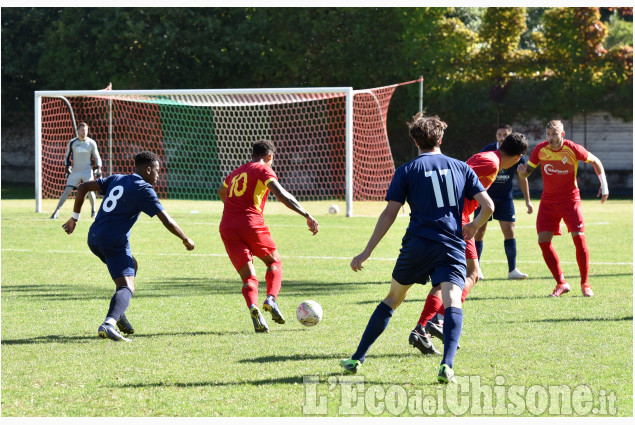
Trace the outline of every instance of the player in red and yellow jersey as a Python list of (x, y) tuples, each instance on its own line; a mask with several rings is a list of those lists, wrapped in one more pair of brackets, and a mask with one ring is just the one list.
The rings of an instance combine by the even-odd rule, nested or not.
[(256, 332), (269, 332), (268, 326), (258, 307), (258, 282), (253, 262), (253, 256), (260, 258), (268, 267), (265, 277), (267, 285), (267, 296), (263, 306), (264, 311), (271, 312), (273, 321), (283, 324), (285, 320), (277, 304), (277, 296), (280, 290), (282, 281), (282, 269), (280, 255), (268, 229), (264, 222), (263, 211), (269, 190), (287, 207), (305, 217), (310, 231), (315, 235), (318, 231), (318, 223), (300, 204), (295, 198), (280, 185), (272, 166), (275, 149), (274, 143), (265, 139), (254, 143), (252, 150), (252, 161), (242, 165), (229, 174), (217, 192), (224, 203), (223, 214), (219, 228), (220, 234), (230, 259), (238, 272), (243, 282), (242, 292), (248, 306)]
[(561, 235), (560, 223), (563, 219), (572, 236), (576, 251), (576, 255), (581, 277), (581, 289), (584, 296), (594, 296), (588, 280), (589, 270), (589, 254), (584, 233), (584, 222), (581, 207), (581, 200), (576, 178), (579, 160), (592, 164), (601, 184), (598, 194), (603, 204), (608, 198), (609, 192), (605, 173), (601, 161), (583, 147), (569, 140), (564, 139), (565, 134), (563, 123), (558, 120), (553, 120), (548, 123), (546, 131), (547, 140), (540, 143), (533, 150), (528, 163), (518, 167), (519, 174), (526, 178), (539, 166), (541, 166), (543, 181), (543, 192), (537, 218), (538, 243), (543, 253), (543, 257), (557, 284), (551, 296), (557, 297), (571, 290), (564, 276), (555, 250), (551, 242), (554, 235)]
[[(479, 152), (468, 159), (467, 163), (473, 170), (485, 189), (489, 188), (496, 178), (499, 169), (507, 169), (515, 165), (528, 150), (528, 143), (526, 137), (520, 133), (510, 133), (505, 139), (498, 150), (494, 151)], [(443, 328), (438, 322), (434, 323), (430, 320), (437, 313), (444, 314), (444, 310), (440, 291), (433, 287), (427, 298), (419, 320), (415, 328), (411, 333), (409, 342), (425, 354), (430, 352), (421, 349), (416, 342), (419, 335), (424, 335), (424, 330), (431, 335), (443, 340)], [(474, 237), (466, 241), (465, 253), (467, 265), (467, 275), (461, 297), (461, 302), (465, 301), (466, 296), (478, 281), (479, 269), (478, 257)], [(462, 222), (463, 226), (471, 221), (470, 216), (479, 206), (477, 202), (465, 198), (462, 214)]]

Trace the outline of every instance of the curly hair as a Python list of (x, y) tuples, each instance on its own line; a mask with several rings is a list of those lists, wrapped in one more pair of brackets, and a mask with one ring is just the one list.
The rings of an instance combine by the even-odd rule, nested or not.
[(154, 153), (150, 151), (143, 151), (134, 156), (135, 167), (142, 166), (152, 166), (153, 161), (159, 162), (159, 157)]
[(437, 116), (425, 116), (425, 110), (416, 114), (408, 124), (409, 132), (410, 136), (421, 149), (425, 150), (432, 149), (439, 146), (445, 130), (448, 125)]
[(263, 140), (256, 141), (253, 145), (252, 150), (252, 155), (254, 158), (258, 158), (266, 156), (275, 153), (275, 146), (272, 141), (263, 139)]

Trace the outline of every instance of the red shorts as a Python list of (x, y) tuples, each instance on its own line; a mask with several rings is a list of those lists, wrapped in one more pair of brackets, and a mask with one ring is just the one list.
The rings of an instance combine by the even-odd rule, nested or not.
[(466, 259), (478, 259), (478, 256), (475, 244), (475, 240), (476, 239), (472, 238), (470, 240), (466, 241), (466, 246), (465, 253)]
[(570, 203), (549, 203), (541, 202), (538, 210), (536, 226), (538, 233), (543, 232), (552, 232), (556, 235), (561, 235), (560, 224), (560, 220), (563, 219), (569, 232), (584, 232), (584, 222), (581, 205), (581, 201), (577, 200)]
[(260, 258), (270, 254), (277, 249), (268, 229), (265, 225), (258, 228), (249, 227), (231, 228), (219, 228), (221, 238), (225, 246), (226, 251), (237, 272), (255, 256)]

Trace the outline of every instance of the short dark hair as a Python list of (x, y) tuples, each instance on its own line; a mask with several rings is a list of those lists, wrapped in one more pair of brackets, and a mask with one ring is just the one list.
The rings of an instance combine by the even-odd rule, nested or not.
[(500, 146), (499, 150), (510, 156), (523, 155), (528, 151), (528, 143), (527, 139), (524, 134), (516, 132), (508, 135)]
[(256, 141), (253, 145), (252, 150), (252, 155), (254, 158), (258, 158), (266, 156), (275, 153), (275, 146), (272, 141), (263, 139), (263, 140)]
[(154, 153), (150, 151), (143, 151), (134, 156), (135, 167), (142, 166), (152, 166), (152, 162), (159, 161), (159, 157)]
[(425, 116), (425, 110), (416, 114), (408, 124), (410, 136), (421, 149), (432, 149), (439, 146), (445, 130), (448, 125), (437, 116)]
[(497, 131), (499, 129), (504, 129), (509, 131), (510, 133), (513, 132), (512, 126), (508, 124), (502, 124), (497, 127)]

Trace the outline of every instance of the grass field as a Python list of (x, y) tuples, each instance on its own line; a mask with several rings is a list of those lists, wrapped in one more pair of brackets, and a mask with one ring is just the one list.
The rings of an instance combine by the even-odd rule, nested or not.
[[(90, 219), (82, 219), (74, 235), (67, 236), (60, 227), (64, 220), (48, 220), (56, 200), (43, 201), (47, 213), (35, 214), (33, 199), (2, 200), (2, 383), (2, 416), (294, 416), (533, 415), (633, 416), (633, 201), (583, 201), (591, 264), (591, 281), (596, 297), (581, 297), (574, 245), (567, 234), (554, 242), (573, 292), (558, 299), (547, 298), (554, 285), (536, 242), (535, 215), (525, 215), (522, 203), (517, 204), (518, 267), (531, 276), (526, 281), (508, 281), (501, 229), (493, 222), (487, 231), (482, 265), (486, 279), (474, 288), (464, 306), (465, 316), (461, 347), (455, 360), (455, 371), (462, 379), (459, 393), (435, 383), (440, 357), (423, 357), (406, 342), (421, 310), (428, 288), (415, 285), (387, 329), (371, 349), (361, 372), (352, 379), (342, 376), (338, 359), (349, 357), (355, 349), (369, 317), (388, 290), (388, 282), (408, 217), (400, 216), (360, 273), (350, 271), (349, 260), (363, 249), (384, 203), (355, 204), (357, 218), (327, 215), (328, 203), (305, 204), (320, 222), (320, 233), (312, 238), (302, 218), (270, 201), (265, 216), (283, 258), (284, 282), (278, 302), (288, 318), (284, 326), (269, 321), (271, 334), (255, 334), (241, 294), (241, 284), (225, 253), (217, 231), (222, 206), (217, 202), (165, 201), (165, 207), (197, 245), (191, 253), (155, 219), (143, 215), (133, 229), (131, 245), (140, 267), (136, 282), (137, 292), (127, 313), (136, 330), (129, 345), (97, 338), (97, 326), (103, 321), (114, 286), (105, 267), (85, 246)], [(296, 305), (307, 298), (318, 301), (324, 308), (324, 321), (314, 328), (305, 328), (294, 319)], [(264, 266), (256, 265), (264, 289)], [(70, 216), (71, 202), (64, 206), (62, 217)]]

